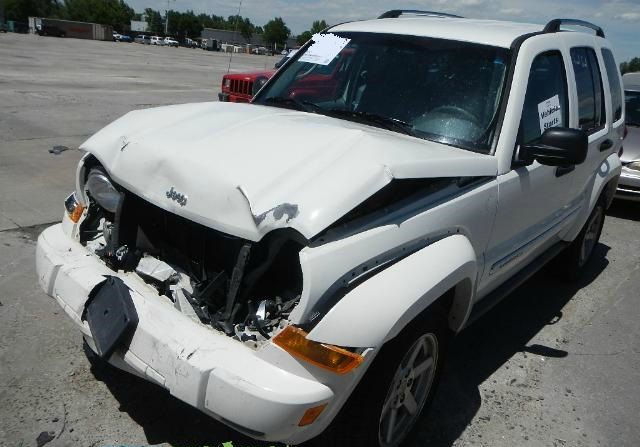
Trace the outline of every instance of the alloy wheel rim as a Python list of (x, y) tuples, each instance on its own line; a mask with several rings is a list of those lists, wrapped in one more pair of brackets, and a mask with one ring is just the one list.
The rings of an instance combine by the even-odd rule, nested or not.
[(423, 335), (415, 341), (406, 353), (396, 371), (383, 404), (379, 421), (378, 436), (380, 445), (384, 447), (394, 447), (399, 445), (409, 432), (417, 420), (428, 398), (436, 370), (437, 360), (437, 340), (434, 334), (429, 333)]
[(596, 244), (599, 230), (603, 216), (602, 208), (598, 208), (598, 211), (593, 216), (589, 222), (582, 243), (580, 253), (580, 266), (583, 266), (587, 261), (591, 255)]

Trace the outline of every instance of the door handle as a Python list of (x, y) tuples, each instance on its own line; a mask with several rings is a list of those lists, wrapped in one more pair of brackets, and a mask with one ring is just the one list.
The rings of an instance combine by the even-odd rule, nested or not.
[(613, 140), (607, 139), (600, 144), (599, 149), (602, 153), (603, 152), (612, 148), (614, 144)]
[(567, 166), (561, 166), (557, 167), (555, 174), (556, 177), (560, 177), (569, 173), (575, 170), (575, 165), (569, 165)]

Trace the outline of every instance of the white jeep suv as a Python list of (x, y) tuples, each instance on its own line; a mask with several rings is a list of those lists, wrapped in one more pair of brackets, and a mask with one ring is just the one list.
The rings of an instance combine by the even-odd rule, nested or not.
[[(87, 345), (108, 363), (165, 387), (171, 394), (250, 437), (296, 444), (322, 435), (325, 445), (400, 446), (430, 402), (441, 371), (448, 340), (555, 256), (566, 277), (575, 277), (591, 257), (622, 168), (618, 155), (623, 134), (624, 110), (620, 76), (610, 46), (599, 26), (575, 20), (554, 20), (545, 26), (458, 18), (434, 13), (391, 11), (379, 19), (340, 24), (312, 37), (259, 91), (252, 104), (198, 103), (132, 111), (98, 132), (81, 146), (86, 153), (77, 170), (76, 191), (68, 197), (62, 223), (46, 229), (38, 239), (37, 272), (43, 289), (56, 300), (81, 331)], [(564, 32), (566, 24), (583, 31)]]

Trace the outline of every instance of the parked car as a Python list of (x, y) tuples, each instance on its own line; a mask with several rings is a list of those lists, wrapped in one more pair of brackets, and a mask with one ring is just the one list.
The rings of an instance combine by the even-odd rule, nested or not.
[(265, 55), (269, 52), (268, 48), (264, 47), (256, 47), (251, 50), (252, 54), (261, 55)]
[(134, 41), (141, 44), (145, 44), (149, 45), (151, 42), (151, 37), (147, 35), (139, 35), (135, 37)]
[(161, 46), (165, 45), (164, 39), (162, 37), (156, 36), (151, 36), (150, 40), (150, 44), (152, 45), (156, 45)]
[[(76, 171), (76, 190), (66, 200), (62, 223), (45, 229), (37, 240), (36, 273), (43, 289), (57, 301), (98, 359), (167, 388), (171, 394), (246, 435), (295, 445), (320, 435), (320, 446), (401, 446), (429, 405), (443, 371), (446, 348), (451, 338), (552, 259), (556, 275), (575, 279), (591, 259), (621, 172), (619, 153), (624, 132), (621, 79), (603, 29), (586, 22), (558, 18), (545, 26), (391, 11), (379, 19), (336, 25), (309, 42), (267, 82), (250, 104), (196, 103), (133, 111), (104, 128), (80, 146), (86, 152)], [(335, 63), (341, 64), (329, 89), (313, 81), (333, 72)], [(560, 32), (567, 24), (583, 31)]]
[(623, 76), (623, 84), (624, 88), (626, 116), (625, 120), (626, 126), (626, 134), (624, 142), (624, 148), (621, 159), (623, 165), (622, 171), (617, 190), (616, 197), (629, 200), (640, 201), (640, 72), (636, 73), (628, 73)]
[(114, 31), (113, 32), (113, 41), (118, 42), (125, 42), (129, 43), (132, 41), (131, 40), (130, 36), (123, 34), (118, 33)]
[(165, 46), (178, 47), (179, 45), (178, 41), (170, 37), (165, 37), (163, 43)]
[[(264, 85), (287, 60), (296, 53), (297, 49), (291, 51), (274, 65), (274, 69), (272, 70), (241, 73), (227, 74), (223, 76), (221, 90), (218, 94), (219, 101), (230, 102), (250, 102), (255, 93)], [(326, 78), (331, 76), (324, 76)]]
[(198, 42), (196, 40), (189, 38), (185, 38), (182, 45), (185, 47), (190, 48), (198, 48), (199, 46)]

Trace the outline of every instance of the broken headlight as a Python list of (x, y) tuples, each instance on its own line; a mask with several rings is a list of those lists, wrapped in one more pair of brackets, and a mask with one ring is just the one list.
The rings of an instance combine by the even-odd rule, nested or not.
[(93, 199), (103, 208), (107, 211), (115, 214), (122, 199), (122, 194), (118, 191), (104, 172), (99, 169), (92, 169), (88, 176), (85, 187)]

